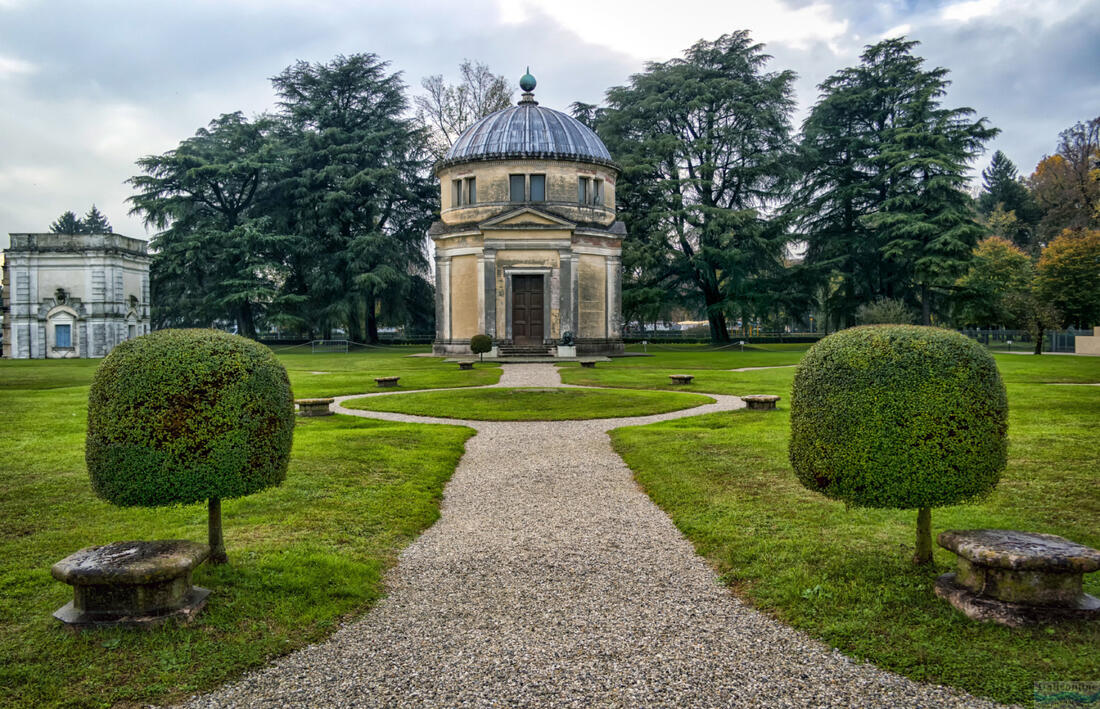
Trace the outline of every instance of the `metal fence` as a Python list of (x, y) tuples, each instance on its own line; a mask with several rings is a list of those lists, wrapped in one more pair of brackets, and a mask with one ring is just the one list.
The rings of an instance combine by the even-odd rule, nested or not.
[[(991, 329), (962, 329), (961, 333), (976, 340), (992, 350), (1002, 351), (1033, 352), (1035, 343), (1028, 331), (1018, 330)], [(1050, 330), (1044, 334), (1043, 352), (1064, 352), (1071, 353), (1075, 351), (1075, 337), (1078, 333), (1073, 330), (1058, 331)]]
[[(961, 333), (981, 343), (992, 350), (1010, 352), (1034, 352), (1034, 340), (1027, 331), (999, 329), (962, 329)], [(624, 341), (635, 344), (644, 341), (653, 343), (706, 344), (711, 342), (708, 331), (701, 329), (685, 331), (629, 331), (624, 334)], [(734, 331), (729, 334), (734, 342), (744, 341), (748, 344), (797, 343), (812, 343), (825, 335), (819, 332), (774, 332), (756, 331), (747, 336)], [(1086, 331), (1079, 333), (1071, 329), (1063, 331), (1047, 331), (1044, 335), (1043, 351), (1073, 353), (1075, 349), (1075, 335), (1091, 333)]]

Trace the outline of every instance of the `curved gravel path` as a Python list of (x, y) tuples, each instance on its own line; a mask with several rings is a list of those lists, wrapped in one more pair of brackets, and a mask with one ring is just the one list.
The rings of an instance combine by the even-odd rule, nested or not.
[[(272, 666), (189, 702), (190, 707), (253, 706), (503, 706), (988, 707), (996, 705), (947, 689), (918, 683), (851, 659), (737, 601), (670, 521), (635, 484), (630, 471), (611, 448), (607, 429), (742, 407), (737, 397), (713, 395), (717, 403), (656, 416), (556, 422), (462, 422), (477, 429), (446, 491), (440, 520), (406, 549), (389, 577), (389, 594), (364, 617), (343, 627), (330, 639), (277, 660)], [(553, 365), (506, 365), (499, 386), (562, 386)], [(456, 423), (452, 420), (337, 408), (340, 413), (401, 421)]]

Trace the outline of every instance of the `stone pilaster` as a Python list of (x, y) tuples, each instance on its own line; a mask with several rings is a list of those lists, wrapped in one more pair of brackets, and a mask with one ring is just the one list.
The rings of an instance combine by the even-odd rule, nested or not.
[(482, 296), (484, 325), (480, 331), (496, 339), (496, 326), (497, 322), (496, 307), (496, 251), (492, 249), (486, 249), (479, 263), (479, 268), (482, 261), (484, 265), (484, 271), (481, 278), (483, 292)]
[(621, 271), (621, 257), (609, 255), (606, 259), (607, 275), (607, 307), (606, 338), (611, 339), (621, 339), (622, 316)]
[(573, 293), (574, 289), (573, 268), (573, 256), (570, 250), (560, 250), (559, 254), (560, 272), (560, 292), (559, 313), (561, 334), (572, 332), (575, 337), (577, 332), (573, 306), (574, 302)]
[(450, 340), (452, 336), (451, 333), (451, 295), (450, 272), (451, 259), (450, 256), (444, 256), (439, 260), (438, 267), (438, 289), (443, 293), (442, 302), (442, 306), (439, 312), (442, 315), (441, 334), (441, 340)]

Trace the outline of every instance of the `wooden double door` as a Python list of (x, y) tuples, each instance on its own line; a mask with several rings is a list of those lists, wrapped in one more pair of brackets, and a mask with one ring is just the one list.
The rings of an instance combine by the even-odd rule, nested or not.
[(517, 345), (542, 345), (544, 334), (544, 275), (520, 275), (512, 275), (512, 342)]

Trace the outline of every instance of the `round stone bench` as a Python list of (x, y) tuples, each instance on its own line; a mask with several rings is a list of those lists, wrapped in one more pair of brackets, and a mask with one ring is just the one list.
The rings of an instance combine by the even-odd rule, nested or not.
[(685, 374), (670, 374), (669, 377), (673, 384), (690, 384), (694, 378), (693, 375)]
[(460, 370), (472, 370), (474, 367), (474, 361), (459, 361), (458, 364)]
[(192, 586), (192, 571), (210, 555), (208, 545), (184, 540), (116, 542), (103, 546), (85, 548), (54, 564), (50, 571), (55, 579), (73, 586), (74, 599), (54, 613), (54, 617), (70, 628), (77, 629), (104, 626), (152, 627), (172, 618), (186, 623), (204, 607), (209, 590)]
[(1100, 600), (1083, 592), (1083, 575), (1100, 569), (1100, 552), (1055, 535), (1008, 530), (978, 529), (945, 531), (938, 536), (940, 546), (958, 554), (958, 572), (941, 575), (935, 583), (935, 592), (972, 619), (989, 620), (1014, 627), (1024, 625), (1075, 620), (1100, 619)]
[(776, 409), (776, 405), (781, 397), (774, 395), (749, 395), (740, 397), (746, 402), (748, 410), (772, 410)]
[(399, 376), (389, 376), (385, 377), (374, 378), (378, 387), (386, 388), (389, 387), (396, 387), (400, 378)]
[(597, 360), (591, 359), (582, 359), (584, 360), (579, 360), (580, 366), (586, 368), (595, 368), (596, 366)]
[(298, 415), (303, 417), (326, 416), (334, 414), (330, 408), (334, 398), (312, 398), (310, 399), (298, 399), (294, 401), (299, 406)]

